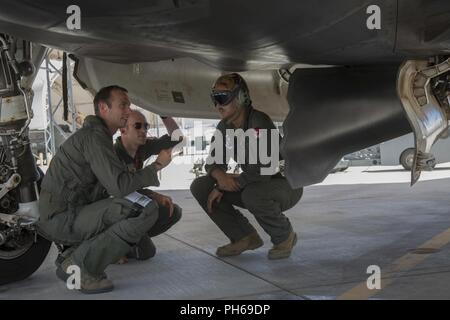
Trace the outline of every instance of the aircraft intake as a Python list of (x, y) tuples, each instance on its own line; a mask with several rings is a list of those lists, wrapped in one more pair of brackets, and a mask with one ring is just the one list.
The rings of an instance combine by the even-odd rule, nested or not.
[(289, 113), (283, 125), (284, 136), (282, 141), (281, 152), (285, 161), (285, 174), (293, 187), (301, 187), (321, 182), (335, 166), (343, 156), (370, 146), (401, 136), (412, 131), (396, 91), (397, 75), (400, 65), (375, 65), (371, 66), (320, 68), (312, 69), (297, 69), (291, 76), (289, 81), (288, 98), (290, 109)]

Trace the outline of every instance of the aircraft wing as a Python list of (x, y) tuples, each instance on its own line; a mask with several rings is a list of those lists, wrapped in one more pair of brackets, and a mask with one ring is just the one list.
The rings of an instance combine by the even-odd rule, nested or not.
[[(427, 151), (447, 126), (448, 88), (447, 58), (450, 52), (450, 3), (445, 0), (389, 0), (293, 1), (249, 0), (245, 1), (171, 0), (116, 2), (107, 1), (1, 0), (0, 5), (0, 33), (70, 52), (78, 62), (74, 75), (88, 90), (95, 91), (105, 85), (115, 83), (128, 88), (134, 103), (156, 113), (176, 116), (211, 118), (217, 116), (209, 100), (209, 90), (215, 78), (223, 72), (240, 71), (248, 81), (255, 107), (267, 113), (275, 120), (284, 121), (283, 155), (286, 160), (287, 176), (293, 186), (304, 186), (321, 181), (344, 154), (399, 136), (414, 129), (417, 142), (415, 174), (426, 167)], [(67, 25), (73, 15), (66, 10), (71, 5), (78, 5), (81, 16), (80, 29), (70, 30)], [(440, 65), (437, 71), (427, 70), (425, 76), (417, 78), (420, 71)], [(418, 61), (406, 65), (404, 61)]]

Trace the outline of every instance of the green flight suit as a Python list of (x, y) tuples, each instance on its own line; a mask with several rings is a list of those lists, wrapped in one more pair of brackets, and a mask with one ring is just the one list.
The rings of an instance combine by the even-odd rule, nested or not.
[[(118, 137), (114, 145), (115, 151), (118, 156), (128, 168), (132, 172), (143, 168), (143, 162), (153, 155), (157, 155), (162, 150), (179, 143), (177, 142), (171, 142), (169, 135), (165, 135), (159, 138), (148, 138), (145, 144), (139, 147), (134, 158), (129, 155), (122, 142), (121, 137)], [(159, 214), (157, 222), (158, 228), (152, 228), (152, 233), (144, 235), (137, 245), (132, 250), (130, 256), (135, 257), (139, 260), (145, 260), (153, 257), (156, 253), (156, 249), (150, 238), (154, 237), (165, 232), (181, 219), (182, 214), (182, 210), (178, 205), (174, 203), (173, 206), (174, 209), (171, 217), (169, 217), (169, 213), (167, 207), (159, 207)]]
[[(286, 240), (293, 229), (290, 222), (283, 212), (294, 206), (301, 199), (303, 188), (295, 189), (291, 188), (286, 178), (280, 174), (268, 175), (261, 175), (261, 168), (269, 166), (262, 164), (258, 156), (258, 162), (252, 164), (249, 160), (251, 152), (255, 152), (249, 145), (247, 138), (244, 147), (234, 143), (234, 151), (230, 153), (233, 159), (238, 162), (237, 152), (239, 148), (245, 148), (245, 162), (240, 164), (242, 172), (237, 179), (241, 189), (237, 192), (224, 192), (220, 203), (213, 203), (213, 211), (209, 216), (231, 241), (235, 242), (256, 231), (244, 215), (233, 207), (236, 206), (248, 209), (254, 216), (263, 229), (270, 235), (272, 243), (276, 245)], [(209, 174), (217, 168), (226, 172), (229, 159), (225, 158), (225, 152), (222, 163), (211, 163), (204, 166), (208, 175), (195, 179), (192, 183), (190, 188), (192, 193), (206, 213), (208, 196), (215, 186), (216, 180)], [(257, 136), (260, 129), (277, 129), (269, 116), (249, 106), (246, 110), (246, 117), (242, 128), (244, 132), (252, 129)], [(221, 132), (223, 139), (222, 143), (227, 149), (229, 143), (226, 133), (226, 129), (235, 129), (223, 120), (218, 123), (217, 129)], [(267, 137), (267, 145), (268, 154), (271, 154), (270, 142), (270, 133)], [(209, 156), (214, 156), (214, 151), (212, 147)], [(214, 136), (210, 146), (216, 142)], [(277, 138), (280, 138), (277, 132)]]
[(158, 205), (153, 200), (144, 208), (123, 198), (129, 194), (146, 186), (159, 186), (156, 167), (152, 165), (131, 173), (114, 152), (112, 137), (103, 121), (98, 116), (87, 116), (82, 128), (70, 136), (61, 146), (51, 163), (42, 182), (39, 202), (40, 218), (38, 225), (39, 230), (43, 236), (57, 243), (77, 247), (72, 254), (72, 259), (79, 267), (93, 275), (101, 275), (108, 265), (116, 262), (128, 252), (142, 237), (157, 226), (158, 214)]

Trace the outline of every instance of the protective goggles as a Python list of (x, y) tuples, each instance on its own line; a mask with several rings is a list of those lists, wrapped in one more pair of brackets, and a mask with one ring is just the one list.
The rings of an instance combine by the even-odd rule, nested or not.
[(220, 106), (228, 105), (237, 95), (239, 92), (239, 88), (237, 88), (231, 91), (229, 90), (213, 90), (211, 94), (211, 98), (213, 102), (216, 107), (219, 105)]
[(133, 126), (136, 130), (140, 130), (143, 126), (145, 130), (148, 130), (149, 126), (149, 125), (150, 124), (146, 123), (137, 122), (133, 124)]

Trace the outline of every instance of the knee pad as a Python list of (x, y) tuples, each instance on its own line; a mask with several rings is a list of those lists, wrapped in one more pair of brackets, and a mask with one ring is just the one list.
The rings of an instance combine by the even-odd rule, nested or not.
[(174, 204), (174, 208), (173, 212), (172, 219), (174, 222), (175, 223), (179, 221), (181, 219), (182, 215), (182, 211), (181, 207), (177, 206), (179, 205)]
[(190, 186), (190, 190), (192, 194), (197, 200), (200, 199), (204, 198), (206, 199), (208, 195), (206, 191), (204, 190), (211, 189), (211, 191), (214, 186), (214, 181), (211, 177), (207, 176), (203, 176), (203, 177), (196, 178), (191, 184)]
[(133, 246), (127, 257), (136, 259), (137, 260), (146, 260), (152, 258), (156, 253), (156, 248), (151, 238), (147, 236), (145, 236), (134, 246)]

